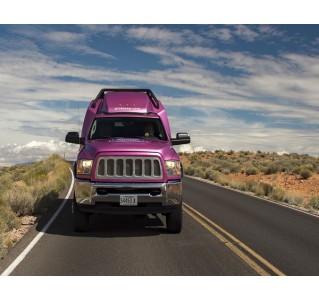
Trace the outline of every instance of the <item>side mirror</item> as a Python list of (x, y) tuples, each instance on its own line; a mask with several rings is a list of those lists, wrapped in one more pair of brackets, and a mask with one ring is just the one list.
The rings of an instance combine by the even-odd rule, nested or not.
[(189, 137), (188, 133), (177, 133), (176, 136), (176, 138), (173, 138), (171, 139), (172, 145), (176, 145), (187, 144), (191, 142), (190, 135)]
[(79, 133), (77, 132), (68, 132), (65, 138), (65, 142), (69, 143), (78, 144), (82, 144), (83, 146), (84, 142), (84, 138), (83, 137), (79, 137)]

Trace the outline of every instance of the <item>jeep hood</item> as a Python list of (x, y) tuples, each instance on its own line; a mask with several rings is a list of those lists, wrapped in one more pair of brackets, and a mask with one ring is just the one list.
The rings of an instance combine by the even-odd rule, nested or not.
[(165, 160), (172, 159), (179, 159), (175, 151), (171, 145), (169, 141), (162, 141), (149, 139), (129, 138), (107, 138), (109, 139), (90, 140), (86, 142), (81, 151), (80, 158), (86, 158), (91, 159), (95, 157), (99, 154), (106, 154), (111, 151), (113, 156), (115, 152), (129, 152), (133, 155), (138, 155), (137, 151), (138, 152), (148, 153), (159, 153)]

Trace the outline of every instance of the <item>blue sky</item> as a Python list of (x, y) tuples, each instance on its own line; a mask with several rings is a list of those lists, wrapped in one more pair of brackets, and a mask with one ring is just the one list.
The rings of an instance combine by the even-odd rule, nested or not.
[(188, 131), (193, 143), (176, 148), (182, 151), (213, 150), (217, 149), (308, 153), (315, 156), (319, 155), (319, 25), (172, 25), (101, 25), (0, 25), (0, 89), (1, 97), (0, 116), (0, 166), (41, 159), (54, 152), (74, 158), (78, 146), (63, 143), (66, 131), (79, 131), (87, 105), (103, 87), (132, 87), (152, 89), (167, 109), (173, 134), (180, 131)]

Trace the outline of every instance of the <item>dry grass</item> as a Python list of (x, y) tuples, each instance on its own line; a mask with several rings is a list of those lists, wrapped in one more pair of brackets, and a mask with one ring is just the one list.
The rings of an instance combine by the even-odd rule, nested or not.
[(315, 210), (319, 210), (319, 196), (315, 196), (311, 197), (308, 203), (308, 207), (311, 209)]
[(22, 219), (27, 216), (38, 215), (44, 213), (51, 204), (54, 199), (57, 199), (59, 193), (67, 186), (69, 179), (68, 163), (64, 161), (59, 155), (54, 155), (46, 160), (25, 166), (10, 167), (0, 168), (0, 182), (1, 186), (0, 195), (0, 258), (5, 252), (7, 247), (14, 243), (14, 239), (10, 239), (9, 231), (19, 230)]

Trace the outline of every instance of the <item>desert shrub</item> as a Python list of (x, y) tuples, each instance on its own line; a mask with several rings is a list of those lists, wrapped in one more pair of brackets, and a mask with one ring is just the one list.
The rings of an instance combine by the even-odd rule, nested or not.
[(223, 168), (219, 170), (221, 171), (220, 172), (226, 175), (230, 174), (231, 172), (229, 168)]
[(272, 164), (268, 165), (266, 168), (265, 166), (264, 173), (267, 175), (274, 174), (278, 172), (279, 170), (279, 169), (278, 165), (274, 164)]
[(245, 170), (245, 174), (248, 175), (254, 175), (258, 174), (259, 170), (255, 167), (249, 167), (249, 168)]
[(274, 187), (269, 195), (270, 198), (274, 200), (282, 202), (283, 201), (285, 196), (285, 192), (282, 188), (278, 187)]
[(292, 174), (299, 175), (301, 171), (301, 167), (299, 165), (298, 167), (294, 167), (292, 170)]
[(233, 155), (234, 153), (234, 151), (233, 150), (229, 150), (228, 152), (227, 150), (227, 155)]
[(35, 165), (31, 166), (29, 170), (22, 176), (23, 181), (28, 185), (32, 185), (39, 181), (46, 181), (48, 178), (48, 171), (43, 162), (41, 163), (36, 163)]
[(218, 181), (216, 182), (222, 185), (223, 186), (228, 186), (230, 185), (230, 181), (231, 181), (228, 177), (227, 175), (220, 173), (220, 174), (217, 178)]
[(14, 228), (18, 227), (19, 223), (17, 218), (13, 211), (7, 206), (1, 205), (0, 208), (0, 234), (11, 230)]
[(292, 205), (301, 206), (303, 202), (303, 196), (299, 194), (296, 192), (289, 192), (284, 195), (283, 202), (287, 203)]
[(0, 193), (2, 193), (6, 190), (12, 187), (13, 183), (14, 182), (10, 173), (5, 173), (1, 175), (0, 180), (0, 185), (1, 189)]
[(19, 227), (19, 223), (18, 219), (11, 209), (7, 206), (3, 205), (0, 205), (0, 258), (3, 257), (6, 251), (6, 245), (5, 240), (4, 233), (9, 231), (13, 229), (13, 228), (17, 228)]
[(240, 173), (241, 171), (241, 167), (238, 165), (230, 165), (230, 173)]
[(188, 175), (193, 176), (195, 172), (195, 168), (193, 166), (189, 166), (185, 168), (184, 167), (184, 171), (186, 175)]
[(41, 198), (54, 189), (54, 185), (50, 182), (49, 181), (45, 181), (43, 182), (39, 182), (35, 183), (32, 187), (28, 187), (28, 189), (34, 198), (37, 199)]
[(257, 150), (257, 153), (259, 157), (264, 158), (268, 155), (267, 154), (259, 150)]
[(310, 198), (308, 205), (311, 208), (317, 210), (319, 210), (319, 196), (314, 196)]
[(201, 158), (199, 154), (195, 153), (194, 152), (190, 158), (191, 162), (189, 163), (197, 165), (198, 164), (201, 162)]
[(270, 184), (263, 182), (258, 182), (256, 189), (256, 191), (255, 191), (258, 196), (269, 196), (271, 193), (273, 189), (273, 188)]
[(0, 223), (0, 258), (2, 258), (4, 256), (5, 252), (5, 247), (4, 236), (1, 230), (1, 220)]
[(12, 210), (15, 213), (19, 216), (32, 214), (36, 208), (42, 207), (45, 202), (47, 207), (50, 201), (52, 201), (53, 195), (56, 195), (66, 187), (68, 180), (69, 171), (68, 170), (68, 164), (58, 156), (54, 155), (45, 161), (33, 164), (27, 167), (25, 171), (21, 176), (27, 186), (12, 185), (12, 188), (4, 192), (3, 197), (4, 200)]
[(265, 195), (263, 187), (259, 184), (257, 184), (255, 192), (257, 196), (265, 196)]
[(65, 189), (68, 183), (69, 179), (69, 168), (68, 164), (64, 161), (60, 159), (60, 161), (57, 161), (57, 162), (53, 170), (54, 174), (55, 174), (54, 178), (55, 184), (55, 191), (59, 193), (60, 192)]
[(245, 183), (246, 185), (246, 190), (251, 192), (255, 192), (257, 187), (257, 183), (258, 184), (256, 181), (250, 180)]
[(303, 167), (303, 168), (300, 169), (300, 173), (299, 173), (302, 179), (307, 179), (311, 177), (312, 173), (308, 168)]
[(3, 198), (4, 200), (15, 214), (19, 216), (27, 215), (31, 215), (32, 214), (35, 201), (34, 197), (32, 195), (29, 190), (25, 187), (16, 186), (15, 188), (7, 191), (3, 194)]
[(28, 189), (34, 200), (33, 203), (32, 213), (35, 214), (41, 214), (45, 212), (46, 208), (48, 208), (53, 201), (58, 197), (58, 192), (56, 192), (55, 183), (56, 182), (45, 181), (47, 182), (38, 182), (31, 187), (28, 188)]
[(54, 191), (58, 193), (66, 188), (67, 184), (67, 181), (63, 178), (56, 178), (54, 186)]
[(194, 174), (194, 176), (201, 178), (203, 178), (204, 180), (205, 176), (205, 171), (202, 169), (195, 169)]
[(18, 170), (14, 170), (12, 174), (12, 178), (14, 182), (19, 181), (23, 179), (22, 177), (22, 173)]
[(30, 191), (34, 198), (35, 199), (34, 204), (33, 212), (36, 214), (40, 214), (44, 212), (53, 202), (57, 198), (59, 193), (66, 188), (69, 180), (69, 173), (68, 164), (58, 156), (54, 156), (48, 159), (48, 163), (50, 166), (50, 172), (47, 181), (39, 181), (30, 187)]
[(252, 153), (250, 151), (240, 151), (240, 156), (248, 156)]
[(210, 170), (206, 171), (206, 178), (212, 181), (217, 183), (219, 180), (220, 175), (221, 177), (221, 173), (218, 171), (212, 169), (208, 169)]
[(247, 186), (245, 182), (237, 180), (232, 180), (229, 182), (229, 186), (235, 189), (242, 190), (240, 191), (245, 191), (247, 190)]

